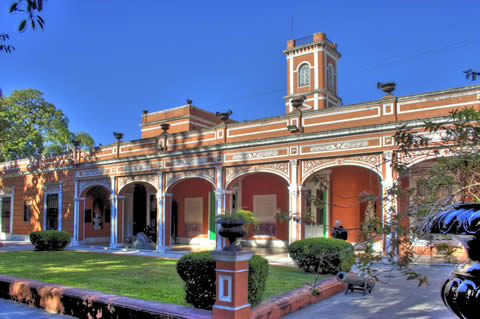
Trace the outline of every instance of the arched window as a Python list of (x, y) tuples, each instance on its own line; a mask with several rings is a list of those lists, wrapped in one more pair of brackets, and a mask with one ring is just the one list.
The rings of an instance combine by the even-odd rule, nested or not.
[(299, 67), (298, 74), (298, 85), (299, 87), (308, 86), (310, 83), (310, 68), (308, 64), (304, 63)]
[(335, 90), (335, 78), (334, 69), (332, 64), (329, 64), (327, 68), (327, 79), (328, 89), (330, 89), (333, 93)]

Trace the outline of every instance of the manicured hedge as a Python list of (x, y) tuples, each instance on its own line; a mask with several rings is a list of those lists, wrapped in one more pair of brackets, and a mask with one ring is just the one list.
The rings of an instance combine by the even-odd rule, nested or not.
[[(203, 252), (199, 253), (193, 253), (185, 255), (177, 262), (177, 272), (185, 283), (185, 300), (196, 308), (207, 309), (211, 309), (215, 302), (216, 296), (216, 274), (215, 270), (216, 262), (209, 252)], [(268, 262), (265, 258), (255, 255), (249, 260), (248, 300), (253, 308), (263, 300), (263, 294), (265, 290), (268, 273)]]
[(48, 230), (43, 231), (38, 231), (30, 233), (30, 242), (34, 245), (36, 250), (63, 250), (67, 246), (70, 241), (70, 235), (67, 231)]
[(248, 290), (248, 301), (251, 305), (253, 307), (261, 303), (263, 299), (264, 292), (266, 288), (266, 283), (269, 269), (268, 260), (258, 255), (254, 255), (249, 261), (249, 267)]
[(195, 308), (208, 309), (212, 309), (216, 296), (216, 277), (215, 268), (216, 264), (215, 260), (211, 257), (209, 252), (202, 252), (198, 253), (191, 253), (181, 257), (176, 266), (177, 272), (185, 283), (185, 302), (192, 304)]
[(307, 239), (299, 240), (291, 244), (288, 248), (289, 254), (299, 268), (303, 269), (306, 272), (315, 272), (336, 274), (339, 271), (349, 271), (355, 260), (353, 245), (341, 239), (327, 238), (311, 238)]

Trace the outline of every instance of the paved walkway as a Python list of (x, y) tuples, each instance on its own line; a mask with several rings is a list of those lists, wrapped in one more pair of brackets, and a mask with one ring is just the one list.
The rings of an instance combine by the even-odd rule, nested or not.
[(397, 272), (392, 273), (393, 277), (387, 278), (388, 272), (383, 272), (381, 278), (389, 283), (377, 283), (372, 293), (365, 296), (359, 291), (347, 295), (340, 293), (328, 299), (307, 307), (284, 317), (286, 319), (338, 318), (345, 319), (391, 319), (404, 318), (427, 319), (452, 319), (457, 318), (444, 305), (441, 299), (440, 292), (441, 287), (452, 271), (453, 266), (415, 266), (415, 270), (428, 276), (430, 285), (418, 288), (418, 282), (413, 280), (408, 281)]
[(7, 300), (0, 298), (0, 319), (34, 319), (43, 319), (66, 318), (73, 318), (73, 317), (49, 313), (41, 309), (22, 304), (20, 304)]

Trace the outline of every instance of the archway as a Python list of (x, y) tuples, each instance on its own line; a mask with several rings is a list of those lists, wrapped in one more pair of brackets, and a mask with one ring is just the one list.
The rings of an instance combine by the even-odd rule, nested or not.
[(167, 193), (172, 194), (167, 207), (166, 222), (166, 233), (170, 235), (166, 245), (194, 245), (197, 247), (210, 247), (215, 246), (215, 217), (216, 213), (215, 200), (215, 189), (212, 183), (200, 177), (189, 177), (177, 181), (170, 186)]
[(348, 231), (348, 241), (355, 242), (359, 241), (359, 237), (362, 225), (366, 219), (376, 217), (382, 219), (382, 194), (381, 179), (377, 172), (364, 167), (351, 165), (342, 165), (340, 166), (333, 166), (318, 171), (306, 178), (303, 184), (302, 203), (302, 216), (308, 215), (302, 229), (302, 238), (317, 237), (330, 237), (332, 228), (338, 219)]
[(112, 203), (110, 190), (100, 185), (94, 185), (84, 190), (79, 203), (80, 220), (79, 227), (79, 242), (86, 244), (103, 244), (107, 245), (110, 241), (111, 229)]
[(231, 195), (227, 197), (226, 204), (226, 212), (232, 212), (240, 209), (252, 211), (258, 222), (258, 227), (251, 226), (243, 243), (248, 246), (255, 247), (286, 247), (288, 243), (289, 231), (289, 222), (286, 216), (289, 209), (289, 203), (288, 182), (282, 177), (276, 174), (268, 172), (245, 172), (245, 174), (238, 176), (227, 185), (227, 193)]
[(122, 209), (119, 213), (119, 220), (123, 221), (120, 223), (123, 230), (119, 230), (125, 239), (127, 243), (132, 240), (133, 236), (140, 232), (145, 232), (146, 228), (147, 227), (151, 228), (152, 232), (156, 234), (157, 232), (157, 200), (156, 195), (157, 191), (154, 186), (146, 182), (136, 182), (125, 185), (119, 192), (119, 205), (121, 204)]
[[(438, 257), (445, 258), (445, 252), (438, 248), (442, 246), (452, 249), (453, 256), (459, 260), (467, 260), (467, 253), (457, 240), (449, 236), (437, 234), (425, 234), (422, 230), (424, 226), (424, 220), (427, 215), (433, 213), (443, 210), (450, 205), (463, 202), (463, 201), (470, 202), (471, 199), (467, 195), (460, 191), (457, 182), (465, 177), (469, 182), (472, 177), (470, 174), (462, 174), (454, 177), (454, 173), (440, 164), (442, 169), (440, 174), (439, 171), (429, 172), (439, 161), (449, 161), (449, 156), (442, 156), (441, 160), (430, 157), (426, 157), (412, 162), (399, 180), (402, 191), (398, 199), (398, 203), (399, 219), (410, 234), (411, 247), (400, 247), (400, 253), (406, 248), (418, 255), (429, 255), (429, 259)], [(453, 159), (455, 169), (459, 169), (458, 162)], [(434, 177), (440, 177), (438, 180)]]

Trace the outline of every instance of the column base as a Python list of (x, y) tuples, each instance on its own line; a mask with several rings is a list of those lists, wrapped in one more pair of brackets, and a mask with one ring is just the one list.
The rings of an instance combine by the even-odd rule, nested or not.
[(212, 313), (212, 318), (233, 319), (239, 319), (250, 318), (251, 310), (250, 304), (234, 308), (225, 306), (215, 305), (213, 306)]

